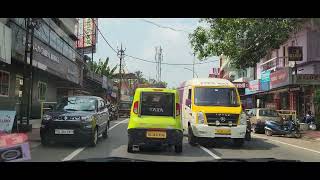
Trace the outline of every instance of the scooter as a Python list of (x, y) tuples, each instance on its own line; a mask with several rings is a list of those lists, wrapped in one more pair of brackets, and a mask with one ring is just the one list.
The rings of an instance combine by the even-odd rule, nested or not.
[(299, 125), (292, 120), (289, 120), (282, 124), (278, 122), (269, 120), (270, 121), (266, 121), (265, 126), (265, 133), (267, 136), (278, 135), (283, 135), (287, 137), (292, 137), (301, 138), (301, 134), (299, 130)]

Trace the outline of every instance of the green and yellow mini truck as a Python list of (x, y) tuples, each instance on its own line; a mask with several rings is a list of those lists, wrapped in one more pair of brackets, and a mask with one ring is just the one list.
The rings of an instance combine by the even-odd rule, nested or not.
[(182, 152), (182, 146), (183, 134), (180, 113), (179, 95), (177, 91), (163, 88), (137, 88), (133, 100), (128, 127), (128, 147), (127, 151), (131, 153), (139, 149), (140, 146), (147, 145), (156, 145), (160, 146), (162, 145), (175, 146), (175, 152), (180, 153)]

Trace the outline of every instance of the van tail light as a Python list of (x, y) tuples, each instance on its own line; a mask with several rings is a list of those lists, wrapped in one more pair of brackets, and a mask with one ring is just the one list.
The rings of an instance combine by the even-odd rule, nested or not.
[(137, 100), (134, 104), (133, 109), (133, 111), (135, 114), (139, 114), (138, 113), (139, 102)]
[(180, 104), (178, 103), (176, 103), (176, 116), (179, 116), (180, 114)]

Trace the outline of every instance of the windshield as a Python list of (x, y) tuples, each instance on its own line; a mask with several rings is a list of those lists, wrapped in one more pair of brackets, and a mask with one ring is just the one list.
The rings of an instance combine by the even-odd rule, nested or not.
[(216, 88), (199, 87), (195, 88), (195, 105), (200, 106), (238, 106), (240, 105), (237, 97), (236, 90), (233, 88)]
[(63, 98), (60, 103), (57, 104), (55, 110), (58, 111), (64, 111), (62, 110), (71, 111), (95, 111), (96, 107), (96, 99), (92, 98), (76, 97), (70, 97), (66, 98)]
[[(3, 148), (15, 148), (23, 145), (20, 149), (30, 149), (30, 161), (35, 162), (79, 160), (89, 158), (121, 157), (157, 161), (172, 161), (176, 162), (197, 161), (231, 158), (273, 158), (320, 162), (320, 18), (254, 17), (212, 17), (218, 8), (228, 14), (233, 11), (229, 6), (214, 6), (198, 1), (182, 1), (174, 11), (207, 13), (209, 17), (185, 18), (163, 18), (147, 15), (137, 18), (120, 18), (127, 9), (143, 13), (149, 11), (154, 12), (154, 8), (145, 8), (141, 11), (131, 7), (123, 10), (122, 5), (129, 3), (120, 2), (120, 6), (105, 6), (96, 1), (89, 1), (84, 4), (79, 2), (67, 10), (78, 10), (74, 18), (34, 17), (4, 17), (0, 18), (0, 163), (6, 155), (9, 160), (16, 151), (3, 155)], [(118, 12), (119, 16), (93, 17), (82, 15), (88, 9), (107, 14), (111, 8)], [(24, 132), (28, 137), (25, 144), (11, 140), (2, 140), (3, 136)], [(274, 6), (267, 10), (272, 13), (284, 12), (284, 8), (279, 8), (277, 3), (257, 2), (261, 6), (267, 3)], [(58, 8), (53, 8), (54, 1), (47, 1), (45, 8), (60, 13), (64, 3)], [(211, 171), (189, 171), (191, 173), (216, 175), (222, 173), (215, 169)], [(287, 118), (298, 120), (294, 128), (286, 127)], [(297, 2), (294, 10), (301, 15), (302, 3)], [(13, 13), (19, 12), (14, 7), (2, 5), (3, 9), (7, 9)], [(168, 16), (168, 8), (162, 8), (161, 14)], [(172, 5), (161, 1), (157, 2), (171, 8)], [(314, 119), (304, 118), (309, 111)], [(182, 7), (186, 4), (191, 5), (191, 11)], [(240, 175), (245, 178), (250, 175), (245, 171)], [(203, 7), (211, 7), (212, 11), (204, 11)], [(135, 173), (145, 177), (144, 171)], [(104, 10), (99, 11), (95, 8), (103, 6)], [(193, 4), (200, 4), (202, 8), (196, 8)], [(168, 172), (158, 172), (164, 175), (170, 176)], [(269, 127), (271, 121), (279, 121)], [(147, 3), (156, 7), (154, 1)], [(29, 154), (25, 152), (17, 155), (22, 156)], [(252, 10), (260, 11), (260, 7)], [(51, 174), (59, 171), (52, 170)], [(232, 173), (234, 169), (227, 169)]]
[(277, 111), (273, 110), (265, 110), (261, 109), (259, 110), (259, 114), (260, 116), (275, 117), (279, 117), (279, 115)]

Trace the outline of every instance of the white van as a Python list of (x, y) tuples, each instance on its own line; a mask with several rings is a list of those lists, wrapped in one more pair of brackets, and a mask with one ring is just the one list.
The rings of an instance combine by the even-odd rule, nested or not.
[(245, 138), (247, 122), (240, 117), (242, 109), (239, 95), (237, 89), (233, 83), (225, 79), (213, 78), (196, 78), (182, 83), (178, 89), (180, 94), (181, 113), (181, 117), (184, 133), (184, 134), (188, 134), (188, 140), (191, 145), (196, 145), (199, 137), (208, 138), (231, 138), (236, 146), (242, 146)]

